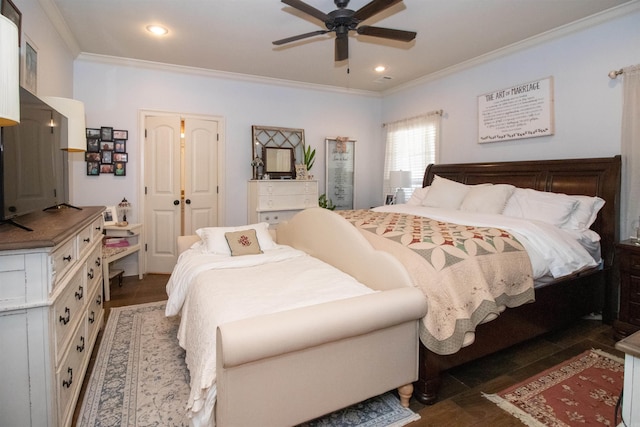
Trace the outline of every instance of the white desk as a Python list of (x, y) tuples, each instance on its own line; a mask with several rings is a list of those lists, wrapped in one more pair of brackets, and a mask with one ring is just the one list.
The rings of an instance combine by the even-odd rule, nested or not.
[(143, 251), (140, 250), (142, 246), (142, 224), (129, 224), (125, 226), (104, 225), (104, 232), (107, 237), (118, 237), (127, 239), (130, 245), (122, 247), (109, 247), (103, 246), (103, 262), (102, 266), (103, 270), (104, 296), (105, 301), (110, 301), (110, 282), (109, 267), (110, 263), (114, 262), (133, 253), (137, 253), (138, 259), (138, 273), (139, 279), (143, 278), (142, 264), (143, 262)]

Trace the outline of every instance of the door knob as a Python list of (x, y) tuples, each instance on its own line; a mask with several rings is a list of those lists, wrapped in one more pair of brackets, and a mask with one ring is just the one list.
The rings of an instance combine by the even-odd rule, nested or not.
[(173, 204), (177, 206), (178, 204), (179, 206), (180, 202), (179, 200), (175, 200), (174, 199)]
[(189, 205), (191, 204), (191, 200), (190, 199), (186, 199), (185, 203)]

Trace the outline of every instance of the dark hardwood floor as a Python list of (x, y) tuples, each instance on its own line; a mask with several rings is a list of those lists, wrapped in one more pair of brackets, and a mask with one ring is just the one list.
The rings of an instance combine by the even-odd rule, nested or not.
[[(550, 334), (451, 370), (444, 377), (439, 403), (429, 406), (425, 406), (412, 399), (410, 408), (421, 415), (421, 420), (411, 423), (410, 427), (443, 426), (459, 427), (474, 426), (522, 426), (522, 423), (482, 397), (482, 393), (494, 393), (592, 348), (598, 348), (624, 358), (624, 354), (614, 348), (615, 341), (611, 326), (603, 324), (599, 321), (583, 319), (564, 330)], [(110, 308), (164, 300), (167, 298), (165, 290), (168, 275), (147, 274), (143, 280), (138, 280), (137, 276), (124, 278), (123, 286), (119, 287), (115, 282), (111, 288), (111, 301), (105, 303), (105, 324)], [(91, 360), (75, 413), (73, 426), (75, 426), (85, 389), (102, 336), (101, 332)]]

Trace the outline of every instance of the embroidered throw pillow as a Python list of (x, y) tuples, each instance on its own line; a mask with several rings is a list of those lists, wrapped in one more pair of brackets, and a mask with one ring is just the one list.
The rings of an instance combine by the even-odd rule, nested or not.
[(248, 229), (239, 231), (225, 233), (225, 237), (229, 246), (232, 256), (237, 256), (253, 254), (260, 254), (264, 252), (261, 249), (257, 238), (255, 229)]

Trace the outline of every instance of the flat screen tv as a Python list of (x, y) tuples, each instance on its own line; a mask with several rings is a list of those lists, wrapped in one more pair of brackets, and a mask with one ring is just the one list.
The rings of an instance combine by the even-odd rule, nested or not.
[(20, 122), (17, 126), (0, 127), (0, 227), (7, 227), (9, 223), (27, 229), (20, 225), (19, 217), (32, 212), (66, 204), (68, 196), (67, 153), (60, 149), (61, 143), (67, 139), (67, 118), (31, 93), (21, 87), (20, 92)]

